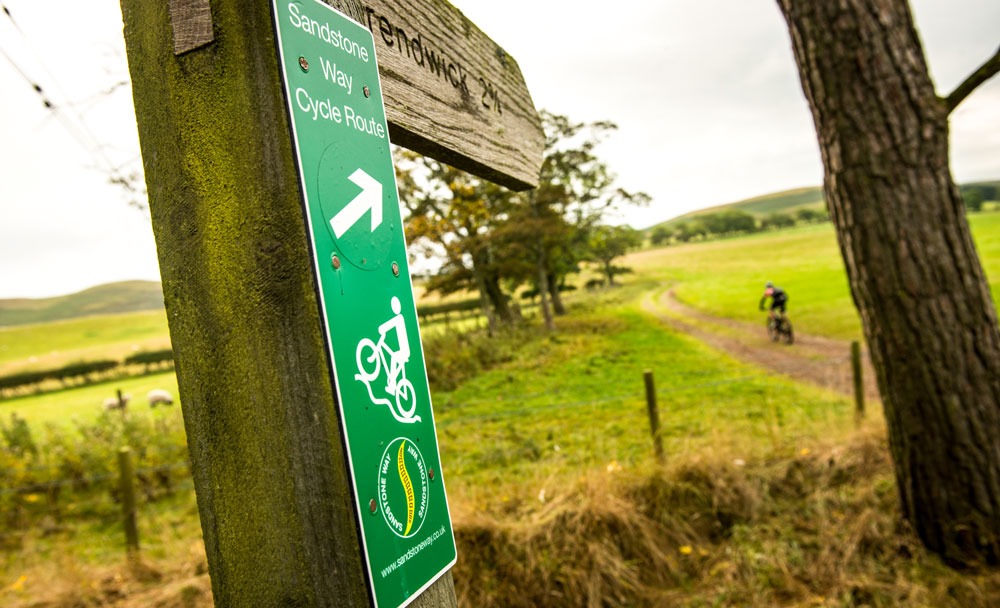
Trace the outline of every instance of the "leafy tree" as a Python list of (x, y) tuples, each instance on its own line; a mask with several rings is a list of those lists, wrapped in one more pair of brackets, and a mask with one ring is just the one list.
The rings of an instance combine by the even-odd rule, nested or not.
[(672, 228), (665, 226), (658, 226), (652, 230), (650, 238), (652, 245), (661, 245), (669, 242), (674, 235), (674, 231)]
[(503, 266), (508, 258), (502, 250), (507, 245), (497, 238), (497, 228), (508, 218), (514, 202), (514, 195), (506, 189), (429, 158), (407, 151), (397, 150), (397, 182), (402, 200), (407, 208), (406, 236), (411, 246), (421, 248), (425, 255), (442, 259), (441, 269), (427, 281), (427, 290), (447, 294), (467, 290), (479, 293), (482, 308), (492, 331), (499, 323), (510, 324), (517, 313), (510, 307), (510, 298), (502, 289)]
[(966, 208), (970, 211), (976, 212), (981, 211), (984, 201), (984, 197), (982, 191), (978, 189), (970, 189), (962, 192), (961, 195)]
[(722, 235), (756, 232), (756, 222), (754, 216), (746, 212), (735, 209), (728, 210), (700, 216), (706, 230), (709, 234)]
[(822, 222), (829, 221), (829, 215), (824, 211), (819, 210), (807, 207), (796, 210), (795, 216), (797, 220), (804, 223)]
[(791, 215), (780, 213), (771, 213), (762, 220), (761, 225), (761, 229), (779, 229), (791, 227), (795, 225), (795, 220)]
[(998, 200), (998, 192), (1000, 189), (996, 186), (988, 184), (968, 184), (959, 188), (963, 198), (973, 192), (978, 192), (983, 201), (994, 201)]
[(510, 261), (506, 269), (509, 277), (514, 283), (528, 282), (534, 286), (530, 291), (540, 296), (540, 306), (546, 328), (554, 329), (553, 307), (558, 315), (564, 311), (558, 286), (568, 274), (576, 272), (579, 258), (579, 239), (575, 236), (573, 227), (555, 208), (539, 203), (537, 190), (522, 198), (521, 204), (501, 229), (500, 237), (508, 246)]
[(952, 564), (1000, 563), (1000, 342), (997, 316), (964, 212), (964, 205), (949, 169), (948, 116), (974, 89), (1000, 71), (1000, 50), (945, 98), (935, 92), (907, 0), (841, 0), (837, 2), (777, 0), (788, 25), (802, 86), (815, 122), (825, 174), (824, 190), (837, 232), (854, 299), (859, 310), (883, 400), (902, 511), (924, 543)]
[(579, 263), (586, 256), (589, 234), (608, 215), (629, 204), (648, 204), (649, 197), (643, 193), (633, 193), (614, 186), (615, 176), (597, 155), (597, 147), (616, 126), (609, 122), (577, 123), (564, 116), (542, 111), (542, 119), (546, 142), (538, 188), (523, 194), (525, 201), (511, 216), (509, 229), (505, 230), (509, 244), (519, 242), (523, 251), (532, 252), (533, 270), (522, 278), (534, 283), (539, 292), (544, 321), (548, 328), (554, 328), (553, 314), (565, 314), (559, 290), (567, 275), (577, 271)]
[(407, 235), (410, 243), (423, 248), (426, 255), (444, 258), (440, 271), (428, 281), (428, 288), (445, 294), (465, 289), (479, 292), (492, 327), (512, 321), (516, 315), (502, 286), (512, 288), (528, 281), (538, 291), (546, 327), (554, 328), (553, 315), (565, 313), (560, 294), (568, 275), (578, 271), (579, 263), (587, 257), (590, 232), (623, 204), (644, 204), (649, 196), (614, 187), (615, 177), (595, 152), (604, 135), (617, 128), (609, 122), (575, 123), (566, 117), (542, 112), (546, 138), (545, 154), (537, 189), (518, 195), (438, 162), (404, 151), (397, 151), (397, 183), (408, 210)]
[(629, 269), (614, 265), (612, 261), (624, 255), (631, 249), (638, 247), (642, 244), (642, 237), (639, 232), (627, 226), (606, 226), (602, 225), (596, 227), (591, 231), (588, 243), (589, 259), (599, 264), (607, 280), (607, 285), (611, 286), (615, 285), (614, 275), (629, 272)]
[(675, 238), (681, 242), (688, 242), (701, 237), (705, 237), (707, 233), (705, 226), (699, 221), (695, 220), (691, 220), (679, 223), (676, 227)]
[(992, 185), (978, 184), (970, 184), (972, 185), (961, 186), (960, 191), (961, 195), (966, 207), (970, 211), (981, 211), (984, 203), (991, 200), (997, 200), (997, 194), (998, 188)]

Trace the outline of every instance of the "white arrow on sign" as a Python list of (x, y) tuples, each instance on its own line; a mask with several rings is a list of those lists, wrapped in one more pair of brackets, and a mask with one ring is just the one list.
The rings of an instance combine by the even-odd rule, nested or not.
[(382, 223), (382, 184), (359, 168), (348, 177), (350, 181), (362, 188), (361, 192), (329, 221), (338, 239), (348, 230), (361, 219), (365, 212), (371, 210), (371, 227), (369, 231), (373, 232)]

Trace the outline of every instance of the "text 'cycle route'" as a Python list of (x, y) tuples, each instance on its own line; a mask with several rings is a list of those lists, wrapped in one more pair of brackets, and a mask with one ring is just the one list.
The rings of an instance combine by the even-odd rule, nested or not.
[[(313, 121), (324, 120), (347, 126), (359, 132), (385, 140), (387, 135), (384, 125), (373, 116), (367, 116), (357, 111), (352, 104), (334, 102), (329, 96), (298, 86), (294, 93), (295, 104), (299, 110), (310, 116)], [(292, 26), (312, 35), (330, 46), (331, 50), (368, 63), (371, 59), (367, 48), (343, 34), (341, 30), (330, 25), (328, 21), (314, 18), (304, 14), (303, 10), (298, 4), (288, 3), (288, 18)], [(337, 62), (321, 55), (317, 59), (319, 67), (325, 81), (343, 89), (350, 96), (354, 90), (353, 76)], [(300, 61), (300, 67), (305, 73), (316, 68), (308, 59), (303, 57)], [(366, 97), (370, 94), (366, 84), (363, 89)]]

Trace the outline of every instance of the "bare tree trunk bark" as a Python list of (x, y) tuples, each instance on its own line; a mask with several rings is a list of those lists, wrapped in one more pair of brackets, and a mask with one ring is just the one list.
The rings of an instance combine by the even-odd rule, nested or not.
[(479, 247), (472, 255), (472, 272), (481, 296), (488, 304), (493, 313), (487, 315), (490, 325), (490, 335), (494, 332), (499, 324), (512, 325), (514, 318), (507, 298), (500, 285), (500, 276), (491, 264), (491, 255), (486, 247)]
[(540, 307), (542, 311), (545, 328), (549, 331), (555, 331), (555, 325), (549, 299), (550, 291), (550, 284), (546, 268), (544, 247), (539, 246), (537, 256), (537, 278), (538, 284), (537, 288), (540, 298)]
[(549, 287), (549, 291), (551, 298), (553, 312), (557, 316), (562, 316), (566, 314), (566, 309), (561, 296), (559, 281), (553, 272), (547, 272), (546, 279)]
[(486, 290), (486, 294), (495, 312), (497, 319), (505, 325), (511, 325), (514, 320), (514, 315), (511, 309), (508, 297), (503, 291), (500, 285), (499, 277), (494, 275), (484, 277), (484, 283)]
[(906, 0), (777, 0), (788, 24), (804, 92), (813, 114), (825, 171), (825, 192), (882, 393), (903, 514), (927, 546), (953, 564), (996, 563), (1000, 560), (1000, 339), (997, 317), (949, 166), (947, 107), (934, 90)]
[[(546, 330), (554, 331), (555, 327), (550, 300), (551, 283), (549, 279), (548, 266), (548, 258), (545, 240), (543, 234), (538, 234), (535, 246), (535, 254), (536, 286), (540, 299), (540, 305)], [(531, 213), (534, 225), (541, 226), (540, 217), (540, 206), (537, 198), (539, 190), (533, 190), (529, 197)]]
[(494, 336), (497, 329), (497, 321), (489, 298), (487, 294), (486, 286), (482, 276), (478, 273), (474, 273), (479, 294), (480, 304), (482, 311), (487, 320), (487, 328), (489, 336)]

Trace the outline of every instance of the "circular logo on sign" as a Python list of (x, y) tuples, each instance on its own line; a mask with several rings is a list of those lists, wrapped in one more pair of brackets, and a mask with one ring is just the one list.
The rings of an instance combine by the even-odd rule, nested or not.
[(393, 440), (387, 447), (380, 461), (378, 472), (378, 501), (385, 522), (395, 535), (404, 538), (411, 537), (419, 531), (428, 514), (429, 488), (426, 465), (422, 455), (414, 442), (402, 437)]

